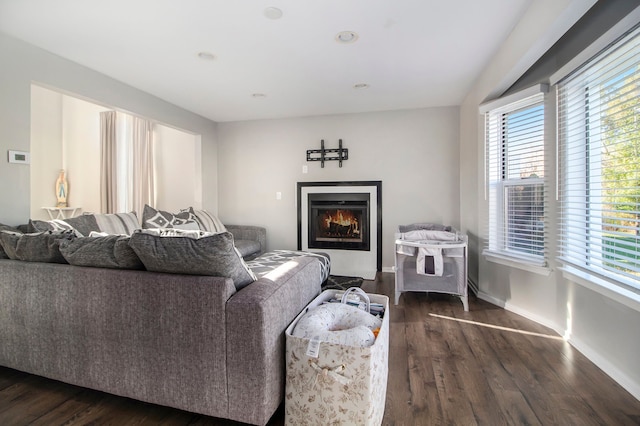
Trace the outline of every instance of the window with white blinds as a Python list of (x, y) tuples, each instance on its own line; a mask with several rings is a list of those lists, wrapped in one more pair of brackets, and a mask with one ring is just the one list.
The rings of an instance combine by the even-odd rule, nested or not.
[(559, 161), (560, 241), (561, 259), (564, 263), (640, 289), (640, 29), (637, 28), (557, 84)]
[(545, 266), (546, 193), (544, 131), (544, 93), (538, 93), (515, 102), (490, 110), (485, 115), (486, 135), (486, 170), (489, 208), (488, 237), (484, 251), (485, 254), (503, 257), (537, 266)]

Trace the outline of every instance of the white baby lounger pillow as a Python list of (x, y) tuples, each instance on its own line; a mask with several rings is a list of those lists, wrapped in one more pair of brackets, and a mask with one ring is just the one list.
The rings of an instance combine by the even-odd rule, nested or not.
[(365, 347), (373, 345), (375, 338), (372, 330), (381, 327), (382, 321), (378, 318), (366, 312), (355, 307), (339, 303), (328, 303), (313, 308), (300, 318), (292, 334), (296, 337), (310, 339), (316, 337), (322, 342), (358, 347)]

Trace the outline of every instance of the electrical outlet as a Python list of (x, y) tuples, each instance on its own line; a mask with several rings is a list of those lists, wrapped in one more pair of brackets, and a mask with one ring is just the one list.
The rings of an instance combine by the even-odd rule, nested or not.
[(302, 173), (304, 174), (308, 173), (308, 167), (307, 165), (303, 165), (302, 168)]

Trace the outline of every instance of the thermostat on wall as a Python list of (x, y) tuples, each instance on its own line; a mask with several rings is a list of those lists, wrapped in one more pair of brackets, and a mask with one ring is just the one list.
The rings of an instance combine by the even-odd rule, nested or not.
[(8, 153), (8, 159), (9, 163), (30, 164), (30, 153), (28, 152), (9, 150)]

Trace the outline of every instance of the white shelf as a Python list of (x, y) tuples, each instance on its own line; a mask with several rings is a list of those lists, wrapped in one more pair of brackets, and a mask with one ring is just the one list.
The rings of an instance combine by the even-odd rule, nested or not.
[(42, 207), (42, 209), (46, 210), (51, 220), (58, 219), (65, 219), (74, 217), (79, 210), (81, 210), (81, 207)]

